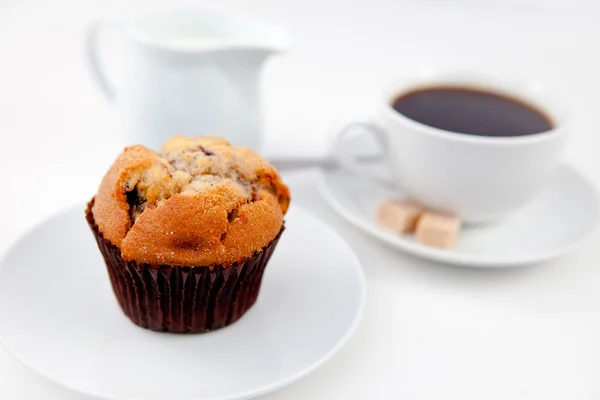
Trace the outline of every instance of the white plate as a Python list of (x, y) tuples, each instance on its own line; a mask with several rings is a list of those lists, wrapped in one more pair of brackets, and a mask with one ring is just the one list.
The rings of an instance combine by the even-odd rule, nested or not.
[(334, 355), (352, 334), (361, 316), (365, 297), (365, 284), (361, 267), (348, 245), (330, 228), (311, 214), (293, 206), (286, 217), (286, 230), (267, 268), (257, 303), (235, 324), (209, 334), (185, 335), (158, 333), (138, 328), (123, 315), (114, 298), (103, 262), (84, 218), (84, 205), (64, 212), (41, 224), (15, 244), (0, 265), (0, 338), (9, 350), (26, 365), (51, 380), (77, 391), (109, 399), (244, 399), (273, 391), (298, 379), (319, 366)]
[(463, 228), (455, 249), (448, 251), (424, 246), (416, 242), (413, 235), (395, 235), (380, 227), (375, 219), (376, 208), (383, 199), (403, 196), (402, 191), (390, 189), (365, 178), (340, 170), (322, 171), (320, 186), (326, 199), (337, 213), (363, 231), (406, 253), (436, 262), (473, 267), (515, 267), (550, 260), (571, 250), (589, 236), (598, 225), (599, 213), (599, 197), (593, 185), (571, 166), (563, 166), (544, 191), (530, 204), (501, 223), (493, 225)]

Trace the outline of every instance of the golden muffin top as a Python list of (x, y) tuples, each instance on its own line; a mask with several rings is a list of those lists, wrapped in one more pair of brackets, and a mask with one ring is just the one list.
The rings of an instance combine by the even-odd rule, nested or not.
[(208, 137), (188, 138), (179, 136), (169, 139), (158, 153), (140, 145), (125, 148), (102, 180), (92, 208), (93, 217), (101, 234), (120, 249), (124, 260), (155, 265), (209, 266), (218, 265), (227, 266), (241, 261), (266, 247), (280, 232), (290, 200), (289, 190), (274, 167), (250, 149), (232, 145), (222, 138)]

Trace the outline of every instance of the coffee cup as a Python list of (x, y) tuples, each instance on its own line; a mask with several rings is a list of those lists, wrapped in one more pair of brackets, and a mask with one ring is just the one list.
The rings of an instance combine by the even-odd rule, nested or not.
[[(567, 133), (567, 122), (564, 108), (540, 85), (513, 82), (469, 73), (438, 73), (397, 80), (386, 86), (380, 95), (375, 118), (369, 120), (353, 121), (336, 132), (331, 153), (342, 167), (356, 173), (399, 188), (409, 197), (430, 209), (458, 215), (467, 223), (492, 223), (503, 219), (528, 204), (544, 187), (563, 162)], [(344, 145), (349, 135), (357, 131), (371, 134), (382, 148), (388, 174), (375, 172), (364, 163), (344, 150)], [(536, 119), (532, 113), (537, 113), (538, 122), (534, 121), (529, 131), (517, 123), (524, 118)], [(406, 112), (398, 105), (411, 94), (420, 98), (407, 105)], [(477, 123), (469, 127), (469, 115), (474, 116)], [(484, 97), (467, 99), (469, 92)], [(496, 97), (496, 103), (488, 101), (487, 96)], [(447, 91), (442, 94), (434, 94), (436, 90)], [(430, 96), (421, 94), (430, 91)]]

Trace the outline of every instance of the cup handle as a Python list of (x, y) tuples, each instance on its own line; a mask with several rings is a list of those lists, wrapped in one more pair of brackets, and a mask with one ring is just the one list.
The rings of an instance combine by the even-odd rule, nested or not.
[(378, 182), (389, 186), (396, 187), (397, 185), (393, 179), (388, 175), (367, 168), (367, 163), (362, 162), (357, 159), (343, 150), (342, 146), (348, 134), (352, 132), (360, 131), (371, 134), (379, 144), (382, 150), (382, 157), (389, 170), (391, 170), (390, 154), (389, 149), (390, 141), (387, 131), (376, 123), (371, 121), (356, 121), (346, 125), (335, 134), (332, 146), (332, 157), (344, 168), (358, 175), (365, 176)]
[(89, 68), (93, 79), (109, 101), (113, 102), (116, 97), (115, 89), (113, 84), (106, 74), (102, 65), (101, 58), (99, 52), (99, 38), (102, 31), (109, 26), (116, 26), (120, 25), (117, 20), (104, 19), (92, 22), (87, 28), (86, 33), (86, 54)]

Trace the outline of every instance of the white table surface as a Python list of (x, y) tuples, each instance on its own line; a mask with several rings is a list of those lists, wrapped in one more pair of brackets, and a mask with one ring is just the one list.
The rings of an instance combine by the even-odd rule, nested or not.
[[(418, 399), (598, 399), (600, 390), (600, 232), (578, 251), (557, 261), (525, 269), (485, 271), (452, 268), (407, 257), (359, 233), (333, 213), (315, 189), (315, 171), (286, 173), (294, 202), (314, 212), (348, 240), (362, 261), (368, 281), (368, 299), (364, 319), (348, 345), (329, 363), (301, 381), (265, 399), (397, 398)], [(550, 83), (572, 109), (573, 133), (567, 157), (600, 185), (600, 134), (597, 127), (600, 60), (598, 53), (600, 8), (591, 1), (516, 1), (492, 2), (427, 0), (416, 6), (411, 1), (255, 0), (230, 0), (225, 2), (286, 27), (294, 40), (294, 53), (272, 60), (265, 70), (265, 95), (267, 122), (267, 156), (326, 155), (329, 130), (343, 119), (368, 114), (376, 88), (384, 80), (425, 65), (441, 68), (459, 67)], [(87, 77), (82, 52), (82, 30), (94, 15), (110, 13), (124, 7), (116, 1), (92, 2), (42, 2), (6, 0), (0, 3), (0, 169), (2, 180), (0, 203), (0, 253), (40, 220), (69, 205), (89, 199), (122, 143), (114, 133), (112, 113)], [(85, 400), (89, 397), (67, 391), (29, 371), (0, 346), (0, 399)], [(118, 60), (109, 54), (109, 64)]]

